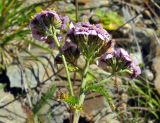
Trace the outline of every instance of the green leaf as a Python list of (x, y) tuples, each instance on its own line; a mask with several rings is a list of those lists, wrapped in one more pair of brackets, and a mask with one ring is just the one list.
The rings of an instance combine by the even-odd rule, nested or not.
[(77, 104), (78, 104), (78, 98), (74, 96), (69, 96), (69, 97), (65, 99), (65, 103), (66, 101), (69, 105), (73, 106)]
[(113, 111), (115, 108), (115, 106), (114, 106), (112, 98), (109, 93), (107, 89), (106, 91), (106, 88), (102, 85), (97, 85), (91, 84), (87, 86), (85, 90), (87, 92), (93, 92), (91, 91), (99, 93), (104, 96), (107, 101), (112, 109)]
[(88, 82), (92, 82), (96, 80), (96, 78), (93, 73), (89, 72), (88, 72), (86, 76), (86, 81)]
[(69, 71), (74, 72), (74, 71), (78, 71), (79, 69), (79, 68), (70, 64), (68, 64), (68, 67)]
[(35, 106), (34, 105), (33, 112), (35, 114), (37, 114), (42, 107), (51, 99), (52, 99), (53, 96), (56, 90), (56, 86), (54, 85), (52, 85), (50, 89), (44, 94), (42, 96), (40, 100), (40, 102), (39, 100)]

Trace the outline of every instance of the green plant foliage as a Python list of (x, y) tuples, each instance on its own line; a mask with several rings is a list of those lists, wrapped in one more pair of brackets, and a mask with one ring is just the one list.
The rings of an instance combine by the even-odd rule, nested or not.
[[(144, 121), (150, 118), (157, 119), (155, 120), (160, 120), (159, 112), (160, 110), (160, 101), (159, 96), (155, 89), (154, 90), (154, 86), (150, 83), (152, 82), (150, 82), (144, 78), (143, 78), (139, 80), (137, 79), (135, 79), (134, 82), (131, 82), (128, 90), (129, 93), (128, 93), (130, 97), (136, 97), (138, 98), (134, 98), (134, 101), (135, 105), (133, 106), (131, 106), (131, 108), (133, 107), (137, 107), (138, 110), (131, 110), (134, 116), (136, 113), (139, 117), (143, 117)], [(146, 110), (143, 110), (144, 109)]]
[(95, 75), (91, 72), (89, 71), (86, 76), (86, 81), (90, 83), (95, 81), (96, 79)]
[(109, 93), (107, 89), (102, 85), (89, 84), (86, 88), (85, 91), (87, 92), (85, 93), (90, 92), (96, 92), (104, 96), (107, 101), (109, 104), (112, 110), (113, 109), (114, 110), (115, 109), (112, 98)]
[(78, 104), (78, 98), (74, 96), (69, 96), (69, 97), (65, 99), (65, 103), (66, 102), (71, 106), (76, 106), (74, 105)]
[(109, 30), (114, 30), (118, 28), (118, 27), (124, 23), (124, 22), (123, 18), (119, 15), (118, 14), (118, 13), (113, 11), (105, 12), (99, 9), (97, 9), (96, 12), (96, 17), (97, 15), (100, 19), (100, 20), (104, 27), (105, 28)]
[(1, 0), (0, 3), (0, 43), (1, 65), (1, 69), (2, 69), (13, 61), (13, 57), (16, 57), (16, 54), (12, 52), (14, 51), (17, 52), (17, 53), (29, 44), (31, 44), (32, 43), (28, 42), (28, 34), (30, 34), (30, 30), (28, 27), (28, 25), (30, 21), (32, 16), (39, 10), (44, 8), (52, 2), (48, 0), (48, 1), (36, 3), (33, 3), (29, 5), (25, 2), (27, 1), (19, 0)]
[(68, 66), (69, 71), (74, 72), (74, 71), (78, 71), (79, 69), (79, 68), (70, 64)]
[(51, 88), (49, 88), (45, 94), (43, 94), (40, 100), (41, 101), (38, 101), (36, 105), (35, 105), (33, 109), (33, 113), (36, 115), (43, 106), (51, 99), (52, 99), (54, 94), (56, 90), (56, 86), (54, 85), (52, 85)]

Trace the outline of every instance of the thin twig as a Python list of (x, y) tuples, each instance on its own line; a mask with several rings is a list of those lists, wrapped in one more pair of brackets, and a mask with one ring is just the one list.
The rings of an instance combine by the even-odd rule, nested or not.
[(151, 0), (151, 1), (160, 11), (160, 7), (155, 1)]
[(76, 8), (76, 22), (78, 22), (79, 18), (78, 10), (79, 12), (78, 0), (75, 0)]
[[(5, 107), (14, 102), (17, 100), (18, 100), (22, 97), (27, 97), (25, 96), (30, 92), (26, 92), (26, 95), (23, 95), (17, 97), (9, 102), (5, 104), (0, 106), (0, 109)], [(36, 87), (30, 89), (32, 89), (32, 90), (36, 89), (36, 88), (41, 86), (42, 85), (54, 76), (59, 73), (62, 69), (59, 70), (47, 79), (43, 81), (43, 82), (38, 84)]]
[(151, 111), (159, 111), (159, 109), (154, 109), (154, 110), (150, 108), (142, 107), (128, 107), (127, 111), (128, 110), (138, 110)]
[(153, 15), (157, 18), (159, 18), (157, 14), (155, 12), (150, 6), (148, 3), (149, 2), (144, 1), (146, 2), (144, 2), (147, 7)]
[(133, 21), (142, 14), (145, 10), (145, 9), (138, 14), (133, 17), (120, 26), (114, 31), (118, 31), (119, 30), (127, 24)]
[(0, 106), (0, 109), (5, 107), (19, 99), (20, 99), (20, 97), (16, 97), (16, 98), (5, 104)]

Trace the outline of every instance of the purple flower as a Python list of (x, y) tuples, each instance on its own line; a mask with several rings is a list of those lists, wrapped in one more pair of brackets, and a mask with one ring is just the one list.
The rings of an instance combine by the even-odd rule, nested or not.
[(132, 72), (131, 78), (135, 78), (139, 75), (141, 74), (141, 70), (137, 63), (134, 61), (130, 64), (130, 68)]
[(101, 55), (107, 51), (111, 45), (111, 37), (106, 30), (105, 30), (99, 25), (93, 25), (89, 23), (85, 23), (81, 22), (83, 23), (78, 23), (72, 28), (68, 31), (68, 36), (70, 37), (71, 41), (75, 43), (80, 49), (82, 53), (85, 57), (92, 57), (91, 54), (93, 54), (95, 58)]
[(48, 36), (45, 42), (46, 43), (48, 44), (50, 48), (54, 49), (55, 47), (54, 40), (52, 36)]
[(68, 28), (69, 30), (69, 25), (71, 21), (68, 16), (62, 16), (61, 19), (62, 21), (61, 30), (67, 32)]
[(40, 41), (46, 41), (47, 39), (47, 35), (46, 37), (45, 31), (44, 31), (41, 29), (42, 30), (38, 29), (34, 29), (33, 27), (32, 32), (32, 34), (33, 38), (34, 38)]
[(63, 47), (62, 46), (62, 50), (64, 54), (67, 58), (68, 60), (69, 58), (71, 62), (72, 60), (72, 62), (76, 60), (76, 58), (77, 60), (80, 55), (80, 52), (76, 44), (72, 43), (73, 42), (66, 41)]
[(114, 58), (114, 54), (112, 53), (106, 53), (102, 55), (97, 61), (97, 65), (103, 69), (106, 70), (110, 69), (108, 68), (112, 66), (112, 61), (113, 63), (112, 58)]
[(93, 36), (91, 35), (96, 36), (97, 36), (102, 40), (109, 41), (111, 40), (111, 36), (109, 34), (106, 30), (101, 27), (103, 26), (100, 26), (100, 24), (93, 25), (88, 22), (80, 22), (76, 24), (75, 27), (75, 28), (70, 29), (73, 31), (70, 31), (69, 35), (76, 35), (74, 36), (82, 34), (83, 36), (83, 34), (89, 36)]
[(114, 56), (118, 59), (119, 59), (127, 65), (129, 65), (132, 61), (132, 60), (127, 51), (121, 48), (117, 48), (114, 52)]
[(129, 74), (130, 77), (133, 78), (137, 77), (140, 73), (141, 75), (141, 70), (137, 63), (131, 59), (131, 58), (128, 53), (128, 52), (121, 48), (116, 49), (111, 53), (107, 53), (103, 54), (99, 59), (98, 58), (97, 65), (100, 67), (105, 70), (108, 70), (113, 73), (118, 72), (123, 72), (127, 70), (127, 71), (129, 70), (130, 71)]
[(129, 56), (129, 55), (127, 51), (121, 48), (117, 48), (115, 51), (115, 56), (121, 58), (123, 58), (127, 56), (128, 58)]
[(102, 59), (108, 60), (112, 59), (114, 57), (113, 53), (107, 53), (101, 57), (104, 58)]
[(36, 14), (34, 18), (31, 20), (30, 25), (30, 26), (32, 33), (33, 38), (38, 39), (36, 40), (47, 42), (45, 43), (53, 44), (53, 38), (50, 37), (51, 34), (50, 27), (53, 26), (56, 28), (60, 28), (61, 27), (61, 23), (62, 23), (60, 18), (58, 14), (54, 11), (48, 10), (44, 11), (41, 11), (43, 12)]
[[(62, 48), (62, 51), (67, 61), (68, 62), (74, 65), (76, 61), (79, 57), (80, 56), (80, 52), (76, 45), (73, 43), (68, 41), (67, 40)], [(55, 61), (57, 64), (61, 64), (62, 62), (61, 56), (58, 54), (55, 59)]]

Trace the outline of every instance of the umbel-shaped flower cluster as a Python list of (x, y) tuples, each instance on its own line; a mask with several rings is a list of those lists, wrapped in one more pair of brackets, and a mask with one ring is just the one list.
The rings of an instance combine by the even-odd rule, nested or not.
[(82, 53), (86, 58), (87, 59), (91, 60), (99, 56), (107, 51), (111, 46), (112, 40), (111, 42), (111, 37), (106, 30), (104, 30), (100, 24), (93, 25), (89, 23), (85, 22), (87, 23), (80, 22), (82, 23), (78, 22), (80, 23), (75, 24), (75, 26), (68, 31), (68, 35), (72, 42), (73, 41), (79, 47)]
[[(59, 29), (64, 31), (67, 30), (67, 29), (69, 25), (69, 21), (70, 21), (68, 17), (66, 16), (63, 17), (58, 15), (55, 11), (47, 10), (46, 11), (42, 11), (41, 13), (36, 14), (34, 18), (31, 20), (30, 25), (30, 26), (32, 33), (33, 38), (38, 39), (36, 40), (42, 41), (48, 44), (49, 44), (50, 47), (53, 48), (55, 47), (55, 45), (52, 35), (53, 27), (58, 30)], [(60, 40), (61, 36), (57, 34), (57, 35)]]
[(138, 76), (141, 72), (141, 70), (136, 61), (133, 61), (129, 55), (128, 52), (121, 48), (119, 48), (115, 49), (112, 53), (106, 53), (102, 55), (99, 59), (97, 63), (99, 67), (100, 67), (106, 70), (110, 71), (114, 74), (115, 73), (121, 72), (122, 73), (126, 72), (131, 77), (129, 78), (134, 78)]

